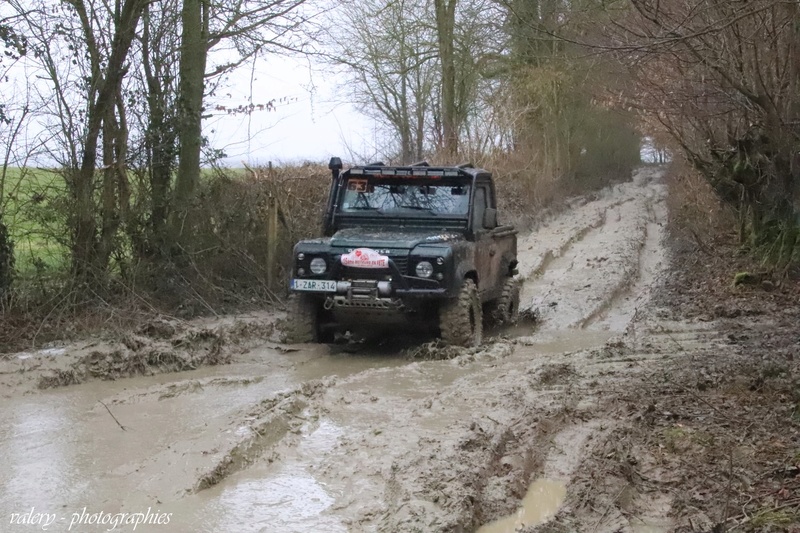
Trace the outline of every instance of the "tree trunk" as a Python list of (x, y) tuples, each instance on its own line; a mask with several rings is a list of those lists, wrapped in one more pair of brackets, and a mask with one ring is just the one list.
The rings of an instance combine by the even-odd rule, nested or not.
[(423, 106), (418, 101), (416, 113), (416, 130), (415, 134), (416, 136), (415, 140), (416, 144), (415, 151), (415, 161), (422, 161), (424, 157), (425, 119), (425, 111)]
[(80, 168), (68, 178), (74, 202), (73, 220), (72, 269), (76, 279), (80, 282), (89, 282), (105, 273), (107, 261), (98, 244), (95, 206), (93, 198), (99, 139), (104, 123), (114, 112), (117, 103), (118, 89), (128, 69), (124, 66), (140, 18), (147, 0), (127, 0), (122, 7), (117, 18), (111, 49), (104, 78), (100, 70), (99, 54), (85, 6), (81, 0), (73, 3), (81, 19), (85, 38), (93, 66), (88, 108), (86, 134)]
[(101, 195), (100, 215), (101, 225), (97, 247), (97, 265), (107, 265), (112, 251), (115, 236), (119, 225), (119, 218), (117, 208), (116, 167), (114, 142), (118, 134), (116, 125), (115, 108), (110, 108), (106, 113), (103, 126), (103, 161)]
[(179, 157), (171, 217), (171, 237), (173, 245), (180, 245), (186, 217), (189, 212), (190, 204), (199, 183), (202, 130), (201, 126), (204, 89), (204, 81), (207, 53), (208, 19), (207, 0), (184, 0), (182, 14), (182, 40), (180, 54), (178, 110), (178, 141)]
[(458, 133), (459, 127), (457, 115), (456, 90), (456, 76), (454, 44), (455, 11), (457, 0), (434, 0), (439, 59), (441, 63), (441, 106), (443, 145), (444, 154), (454, 162), (458, 154)]
[(401, 153), (401, 164), (408, 164), (412, 163), (413, 153), (413, 145), (411, 125), (409, 110), (409, 101), (408, 88), (407, 71), (404, 71), (401, 80), (401, 88), (400, 117)]
[(13, 245), (6, 226), (2, 220), (2, 215), (0, 212), (0, 304), (3, 298), (7, 295), (11, 287), (13, 276), (14, 256), (13, 249)]
[(147, 87), (148, 122), (145, 141), (147, 156), (151, 199), (149, 223), (145, 239), (132, 236), (136, 253), (141, 257), (159, 257), (168, 254), (165, 245), (168, 241), (167, 230), (167, 222), (170, 190), (175, 161), (176, 128), (173, 119), (174, 115), (168, 115), (170, 103), (166, 92), (169, 88), (169, 66), (165, 65), (159, 53), (158, 45), (151, 47), (150, 17), (149, 8), (144, 12), (144, 24), (142, 40), (142, 61)]

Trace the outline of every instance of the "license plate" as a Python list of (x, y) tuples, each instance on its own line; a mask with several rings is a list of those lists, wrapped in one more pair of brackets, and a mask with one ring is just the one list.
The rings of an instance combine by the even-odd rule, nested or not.
[(292, 290), (303, 291), (334, 292), (336, 291), (336, 280), (319, 280), (297, 279), (293, 279), (290, 286)]

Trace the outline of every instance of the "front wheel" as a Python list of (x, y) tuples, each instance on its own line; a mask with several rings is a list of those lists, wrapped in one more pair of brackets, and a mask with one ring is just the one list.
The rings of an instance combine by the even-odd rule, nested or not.
[(319, 300), (307, 294), (292, 294), (289, 299), (288, 314), (284, 331), (284, 342), (292, 344), (301, 343), (315, 343), (321, 341), (320, 334), (320, 312), (321, 304)]
[(442, 304), (439, 311), (439, 322), (442, 339), (449, 344), (457, 346), (470, 347), (480, 346), (482, 339), (482, 308), (475, 283), (470, 279), (465, 279), (458, 297)]

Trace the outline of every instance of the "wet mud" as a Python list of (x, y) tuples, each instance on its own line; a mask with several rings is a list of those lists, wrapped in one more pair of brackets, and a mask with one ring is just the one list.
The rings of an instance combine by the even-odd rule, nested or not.
[[(149, 510), (171, 514), (170, 525), (138, 524), (135, 532), (471, 531), (489, 532), (527, 530), (547, 523), (569, 497), (575, 473), (588, 453), (620, 424), (607, 406), (613, 391), (624, 389), (636, 376), (667, 358), (678, 341), (684, 349), (707, 341), (708, 332), (695, 324), (665, 323), (650, 307), (650, 292), (666, 269), (663, 241), (666, 193), (658, 167), (639, 170), (632, 181), (575, 204), (519, 240), (524, 315), (537, 318), (493, 333), (482, 347), (468, 350), (443, 347), (430, 338), (403, 343), (377, 340), (347, 346), (281, 345), (276, 313), (220, 324), (156, 326), (121, 340), (7, 356), (0, 364), (4, 400), (0, 413), (0, 452), (8, 466), (0, 474), (0, 520), (33, 508), (69, 519), (73, 512), (138, 513)], [(650, 502), (648, 520), (657, 526), (669, 502)], [(108, 525), (82, 525), (80, 531), (106, 531)], [(11, 524), (9, 531), (34, 531), (30, 525)], [(119, 524), (115, 531), (133, 531), (133, 525)]]

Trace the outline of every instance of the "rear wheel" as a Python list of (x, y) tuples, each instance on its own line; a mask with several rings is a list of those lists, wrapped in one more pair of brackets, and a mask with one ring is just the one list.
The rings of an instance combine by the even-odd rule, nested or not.
[(519, 315), (520, 291), (520, 284), (515, 278), (508, 278), (504, 284), (501, 296), (495, 300), (490, 305), (489, 314), (491, 321), (494, 325), (509, 325), (517, 322)]
[(442, 304), (439, 311), (439, 322), (442, 339), (449, 344), (458, 346), (471, 347), (479, 346), (482, 341), (482, 308), (475, 283), (470, 279), (466, 279), (457, 298)]

